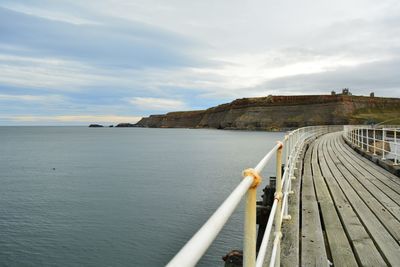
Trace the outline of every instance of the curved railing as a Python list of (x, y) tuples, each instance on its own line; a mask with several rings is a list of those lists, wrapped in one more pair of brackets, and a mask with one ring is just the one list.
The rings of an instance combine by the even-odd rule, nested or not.
[[(298, 129), (288, 133), (282, 141), (278, 141), (276, 145), (268, 152), (254, 168), (248, 169), (243, 172), (244, 178), (207, 221), (184, 246), (167, 265), (168, 267), (177, 266), (194, 266), (201, 258), (221, 230), (240, 202), (246, 194), (244, 229), (243, 262), (245, 266), (262, 266), (265, 260), (266, 251), (269, 243), (271, 242), (271, 234), (273, 226), (275, 231), (272, 247), (271, 257), (269, 262), (270, 266), (274, 266), (279, 265), (280, 259), (281, 226), (284, 219), (291, 219), (288, 210), (288, 198), (291, 192), (291, 180), (294, 179), (294, 172), (299, 155), (304, 144), (308, 139), (331, 131), (338, 130), (337, 126), (311, 126)], [(261, 181), (261, 172), (275, 154), (276, 160), (276, 190), (273, 204), (270, 213), (262, 242), (259, 251), (257, 260), (256, 257), (256, 190)], [(282, 175), (282, 162), (286, 164)]]
[(400, 157), (400, 125), (381, 125), (377, 126), (357, 125), (345, 125), (344, 128), (344, 136), (347, 141), (360, 148), (360, 149), (371, 153), (375, 156), (383, 160), (387, 160), (392, 161), (393, 165), (399, 165)]

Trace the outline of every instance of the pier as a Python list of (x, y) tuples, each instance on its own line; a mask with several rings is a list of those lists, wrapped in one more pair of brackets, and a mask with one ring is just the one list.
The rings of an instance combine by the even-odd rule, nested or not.
[[(243, 266), (400, 266), (400, 178), (394, 174), (398, 173), (399, 156), (398, 139), (400, 128), (395, 126), (378, 128), (361, 126), (314, 126), (301, 128), (287, 134), (283, 140), (278, 142), (254, 168), (246, 169), (243, 173), (244, 179), (196, 234), (187, 243), (170, 262), (167, 266), (194, 266), (218, 234), (243, 197), (245, 199), (245, 218), (243, 252)], [(262, 181), (262, 171), (266, 164), (272, 157), (276, 157), (276, 183), (275, 194), (260, 248), (256, 252), (256, 189)]]
[(295, 221), (289, 223), (286, 237), (282, 241), (282, 253), (281, 257), (283, 266), (327, 266), (327, 262), (339, 266), (400, 266), (400, 179), (357, 153), (345, 143), (341, 132), (325, 134), (309, 144), (305, 151), (302, 163), (301, 187), (299, 196), (301, 204), (289, 206), (289, 210), (298, 208), (299, 214)]

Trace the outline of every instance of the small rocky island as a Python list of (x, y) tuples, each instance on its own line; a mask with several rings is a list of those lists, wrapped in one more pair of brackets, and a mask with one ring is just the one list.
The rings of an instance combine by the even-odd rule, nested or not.
[[(115, 126), (116, 127), (139, 127), (135, 124), (129, 123), (120, 123)], [(100, 127), (104, 127), (103, 125), (99, 124), (90, 124), (89, 127), (95, 127), (93, 128)], [(112, 128), (114, 127), (114, 125), (110, 125), (107, 127)]]
[(135, 124), (127, 123), (120, 123), (115, 126), (116, 127), (139, 127)]

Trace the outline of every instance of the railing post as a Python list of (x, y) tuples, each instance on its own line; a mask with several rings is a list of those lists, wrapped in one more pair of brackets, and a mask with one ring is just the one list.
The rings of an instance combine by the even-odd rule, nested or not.
[(355, 131), (355, 135), (354, 133), (355, 139), (355, 145), (358, 146), (358, 130), (356, 127)]
[(382, 160), (385, 160), (385, 143), (386, 135), (385, 128), (383, 128), (382, 131)]
[(290, 140), (289, 135), (286, 135), (284, 140), (285, 140), (284, 144), (285, 148), (285, 167), (287, 167), (288, 166), (290, 153), (288, 143), (289, 145)]
[(395, 149), (394, 154), (395, 154), (394, 165), (398, 165), (398, 151), (397, 144), (398, 146), (397, 139), (397, 129), (393, 129), (394, 133), (394, 151)]
[[(275, 235), (279, 235), (281, 238), (281, 225), (282, 217), (281, 219), (282, 205), (283, 196), (282, 191), (282, 174), (281, 170), (282, 154), (282, 145), (283, 147), (282, 143), (281, 145), (278, 149), (276, 155), (276, 193), (275, 198), (278, 199), (278, 203), (277, 208), (275, 219)], [(280, 266), (280, 242), (278, 242), (277, 257), (275, 262), (275, 266)]]
[(361, 128), (361, 149), (364, 150), (364, 130), (365, 129)]
[(358, 132), (359, 134), (359, 130), (357, 127), (356, 129), (356, 145), (359, 146), (359, 135)]
[(354, 144), (354, 129), (351, 129), (351, 140), (352, 142), (350, 143)]
[(356, 145), (356, 130), (354, 127), (353, 132), (353, 141), (354, 139), (353, 144)]
[(352, 144), (354, 144), (354, 132), (351, 128), (351, 131), (349, 128), (350, 135), (350, 139)]
[(373, 155), (376, 155), (376, 130), (374, 127), (373, 132)]
[(244, 229), (244, 247), (243, 251), (244, 267), (254, 267), (256, 259), (256, 188), (250, 188), (247, 193), (246, 198), (245, 212)]
[(253, 177), (253, 184), (248, 190), (246, 194), (245, 212), (244, 229), (244, 234), (243, 257), (243, 267), (254, 267), (256, 262), (256, 234), (257, 236), (256, 227), (256, 201), (257, 187), (261, 182), (261, 178), (259, 174), (256, 170), (252, 169), (248, 169), (243, 172), (243, 176), (245, 177), (249, 175)]

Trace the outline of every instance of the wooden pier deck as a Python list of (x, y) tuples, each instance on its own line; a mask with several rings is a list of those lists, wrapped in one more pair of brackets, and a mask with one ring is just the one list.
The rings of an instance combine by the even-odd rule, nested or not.
[(289, 266), (365, 266), (400, 266), (400, 178), (395, 176), (361, 156), (344, 143), (341, 133), (331, 133), (322, 136), (310, 143), (304, 153), (304, 157), (300, 167), (298, 177), (293, 184), (296, 199), (290, 202), (289, 212), (292, 216), (292, 220), (288, 222), (283, 231), (282, 248), (282, 266)]

